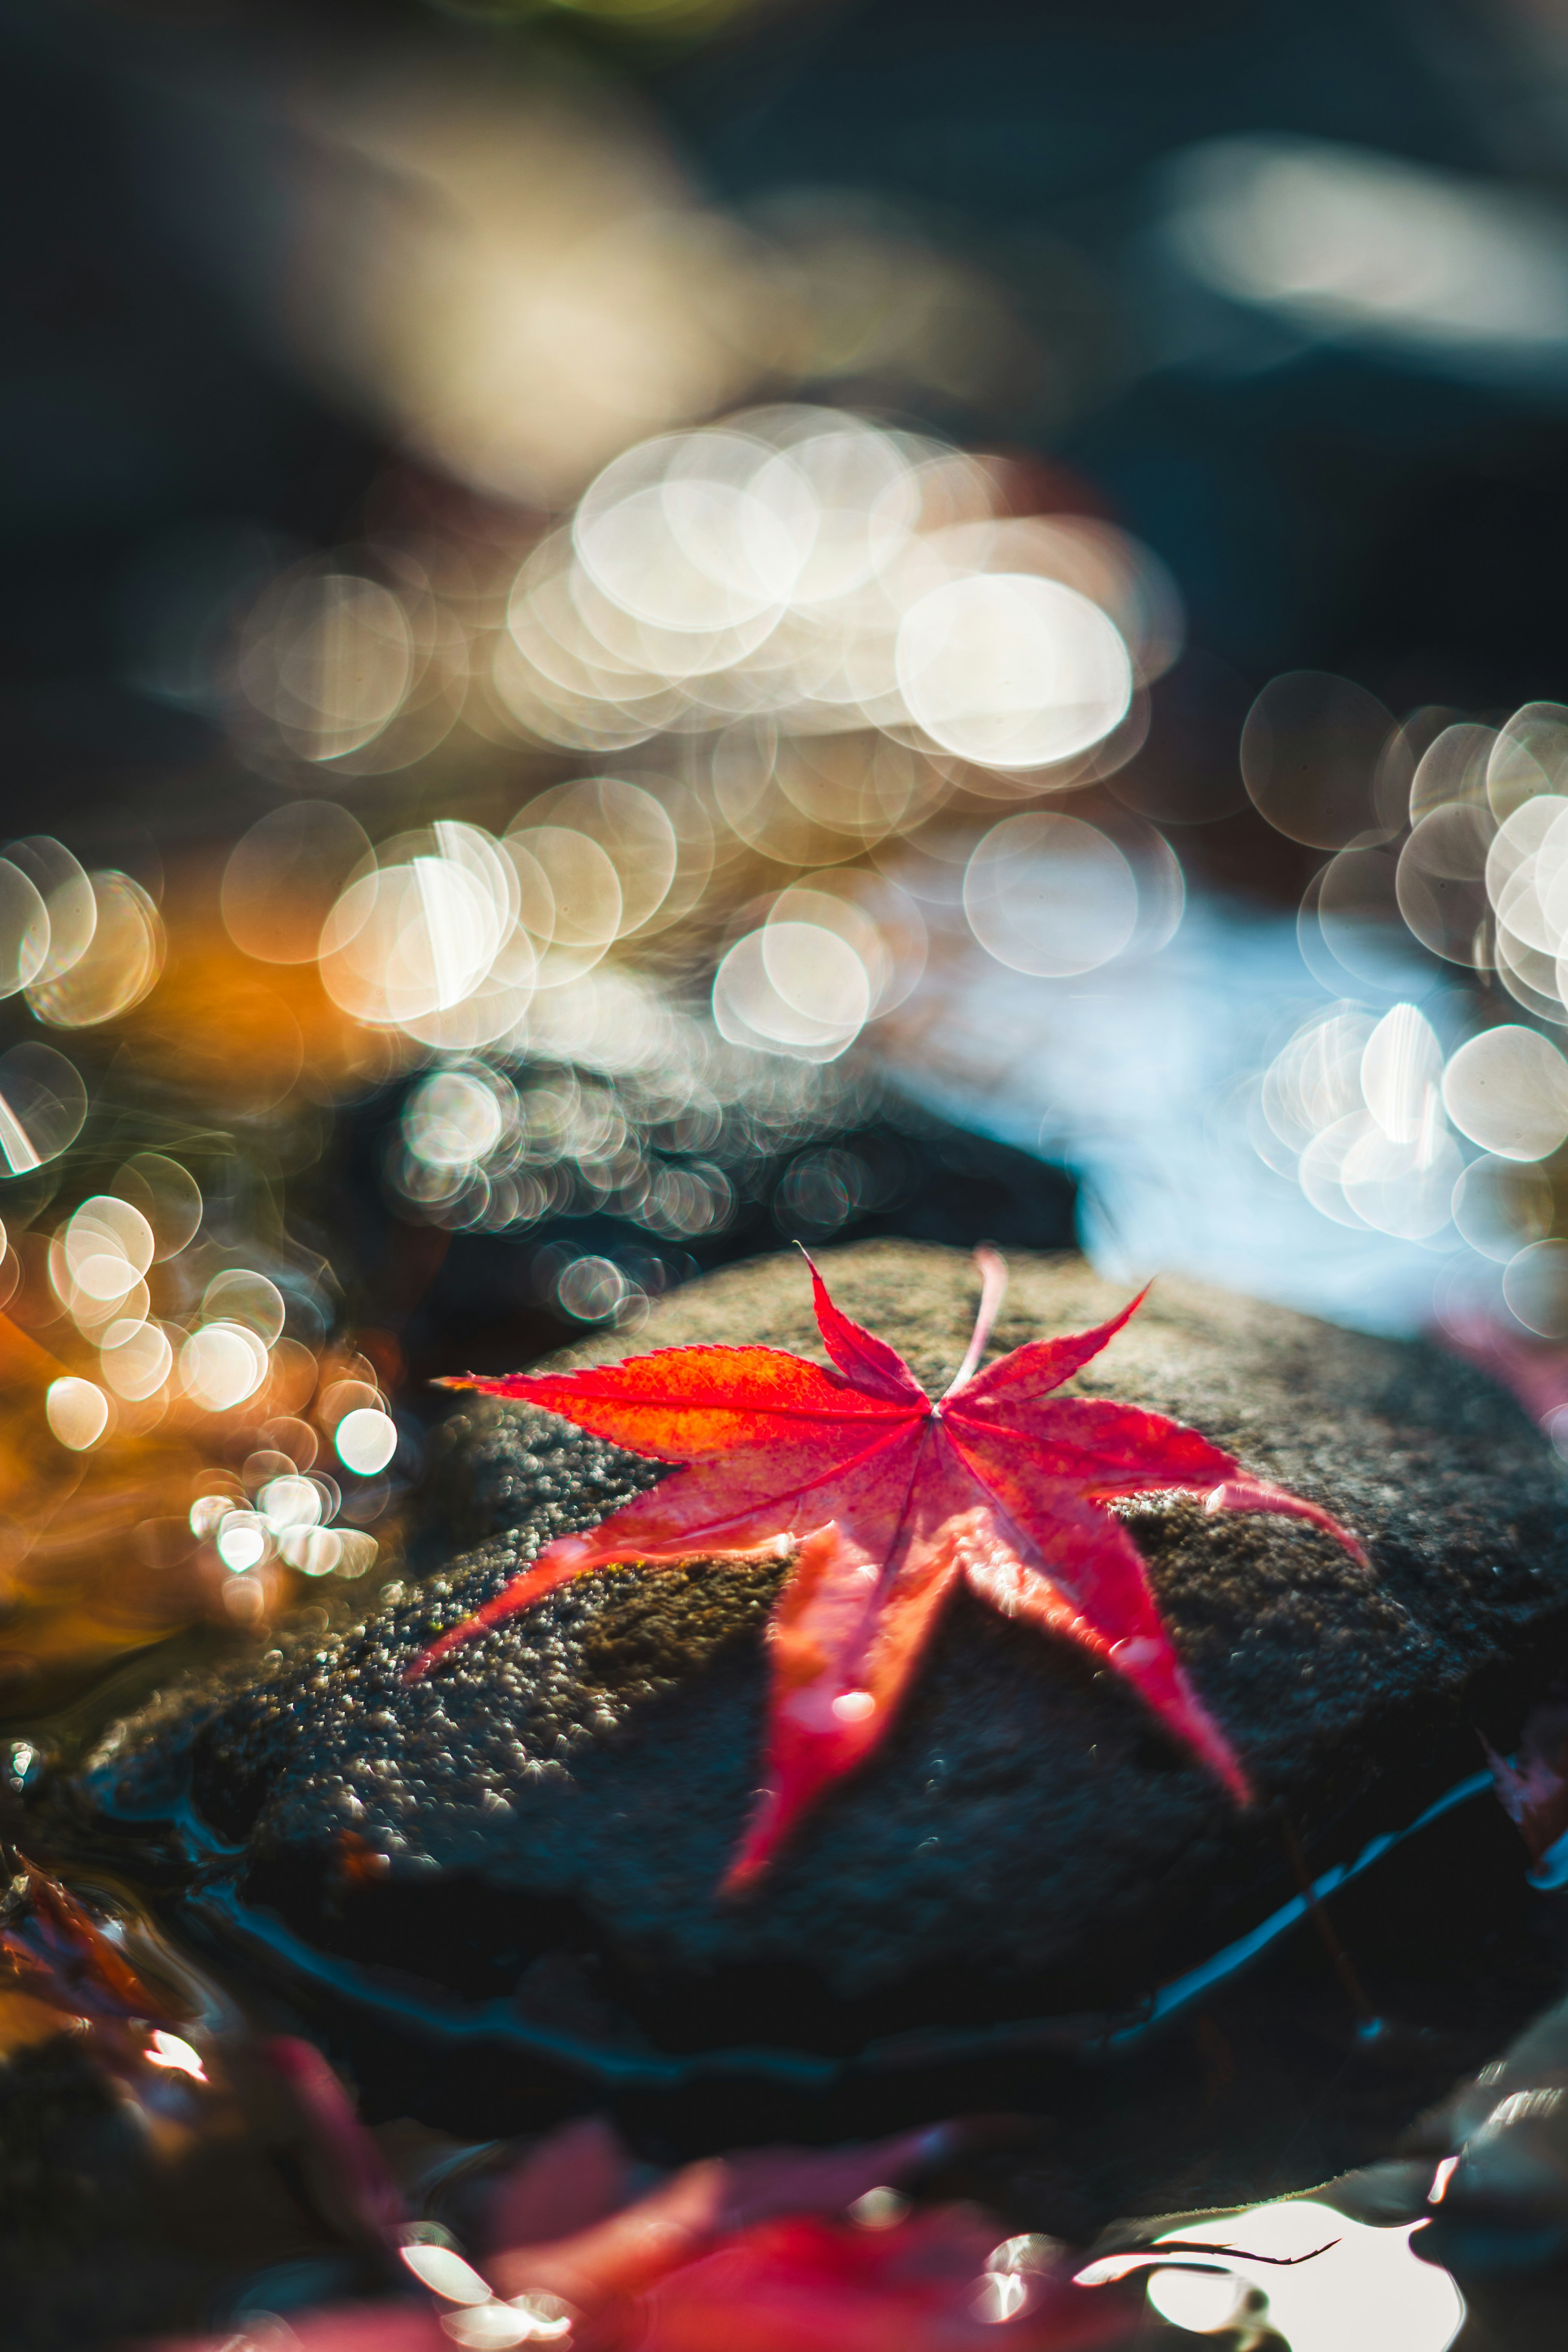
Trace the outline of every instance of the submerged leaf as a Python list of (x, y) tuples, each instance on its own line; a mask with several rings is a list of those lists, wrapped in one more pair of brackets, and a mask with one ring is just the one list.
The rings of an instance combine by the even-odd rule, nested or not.
[(1522, 1727), (1516, 1752), (1507, 1758), (1497, 1753), (1483, 1735), (1481, 1741), (1502, 1807), (1519, 1829), (1532, 1861), (1531, 1884), (1547, 1890), (1568, 1885), (1568, 1706), (1549, 1701), (1531, 1709)]
[[(633, 2196), (631, 2159), (606, 2124), (593, 2119), (558, 2131), (499, 2183), (491, 2208), (491, 2242), (468, 2263), (445, 2236), (416, 2226), (403, 2232), (405, 2279), (419, 2300), (362, 2302), (290, 2314), (288, 2343), (305, 2352), (506, 2352), (521, 2344), (558, 2344), (563, 2352), (800, 2352), (807, 2345), (844, 2352), (985, 2352), (1001, 2320), (1015, 2352), (1089, 2352), (1141, 2337), (1138, 2290), (1093, 2293), (1074, 2284), (1069, 2251), (1047, 2238), (1005, 2238), (976, 2205), (943, 2205), (913, 2211), (886, 2186), (952, 2153), (963, 2132), (949, 2126), (832, 2150), (760, 2149), (698, 2161)], [(148, 2345), (144, 2352), (235, 2352), (236, 2336)], [(576, 2221), (567, 2233), (541, 2242), (529, 2233), (535, 2217), (575, 2207)], [(871, 2200), (889, 2201), (893, 2210), (865, 2214)], [(545, 2186), (564, 2175), (565, 2202)]]

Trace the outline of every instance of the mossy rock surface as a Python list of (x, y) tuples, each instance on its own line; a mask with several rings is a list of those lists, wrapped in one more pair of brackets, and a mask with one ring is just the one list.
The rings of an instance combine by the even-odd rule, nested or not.
[[(1568, 1496), (1558, 1459), (1515, 1403), (1480, 1374), (1436, 1349), (1360, 1337), (1271, 1307), (1169, 1279), (1068, 1392), (1117, 1397), (1190, 1422), (1258, 1473), (1324, 1504), (1369, 1544), (1372, 1573), (1309, 1526), (1259, 1516), (1207, 1517), (1191, 1499), (1149, 1497), (1127, 1514), (1180, 1654), (1262, 1798), (1243, 1813), (1117, 1678), (1073, 1648), (954, 1598), (894, 1731), (869, 1767), (820, 1804), (750, 1901), (715, 1894), (759, 1783), (766, 1678), (763, 1632), (783, 1568), (705, 1562), (595, 1573), (459, 1650), (428, 1680), (408, 1685), (405, 1671), (435, 1633), (476, 1610), (560, 1530), (587, 1527), (660, 1472), (531, 1408), (465, 1401), (440, 1437), (428, 1497), (461, 1553), (426, 1583), (390, 1591), (363, 1627), (272, 1664), (238, 1692), (177, 1691), (111, 1737), (80, 1786), (100, 1814), (148, 1821), (185, 1802), (236, 1853), (206, 1873), (245, 1907), (389, 1982), (431, 1981), (607, 2050), (683, 2053), (752, 2043), (844, 2055), (886, 2036), (1132, 2003), (1292, 1894), (1282, 1819), (1317, 1869), (1411, 1816), (1479, 1760), (1477, 1720), (1506, 1742), (1524, 1696), (1560, 1662), (1568, 1592)], [(940, 1388), (963, 1354), (977, 1293), (968, 1257), (932, 1246), (876, 1242), (824, 1259), (836, 1297)], [(768, 1342), (819, 1355), (804, 1268), (784, 1255), (728, 1270), (674, 1296), (634, 1342), (598, 1340), (577, 1361), (685, 1342)], [(1125, 1300), (1077, 1258), (1015, 1256), (994, 1349), (1098, 1322)]]

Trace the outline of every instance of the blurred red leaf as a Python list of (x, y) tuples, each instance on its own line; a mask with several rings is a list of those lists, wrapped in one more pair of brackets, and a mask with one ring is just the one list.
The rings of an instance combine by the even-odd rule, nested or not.
[[(878, 2231), (809, 2218), (760, 2224), (704, 2260), (676, 2271), (645, 2299), (635, 2338), (640, 2352), (798, 2352), (808, 2345), (846, 2352), (975, 2352), (1003, 2341), (1016, 2352), (1081, 2352), (1124, 2338), (1138, 2305), (1076, 2287), (1066, 2266), (988, 2272), (994, 2233), (971, 2208), (942, 2208), (927, 2211)], [(999, 2340), (994, 2328), (1004, 2319), (1006, 2336)]]
[(602, 2117), (589, 2117), (563, 2127), (497, 2182), (484, 2215), (487, 2242), (498, 2248), (553, 2242), (588, 2228), (624, 2205), (629, 2158), (616, 2134)]
[[(950, 2127), (941, 2126), (830, 2152), (767, 2149), (708, 2159), (688, 2166), (637, 2201), (554, 2243), (516, 2242), (493, 2255), (489, 2268), (502, 2293), (545, 2290), (584, 2308), (645, 2291), (671, 2269), (703, 2256), (723, 2237), (784, 2213), (839, 2213), (866, 2193), (938, 2158), (956, 2143)], [(582, 2162), (581, 2126), (552, 2138), (524, 2170), (533, 2177), (558, 2153), (566, 2163)]]
[(1522, 1727), (1515, 1754), (1501, 1757), (1483, 1736), (1482, 1742), (1501, 1805), (1519, 1829), (1531, 1859), (1533, 1883), (1547, 1888), (1568, 1884), (1568, 1705), (1548, 1701), (1531, 1709)]
[(147, 1984), (65, 1886), (17, 1853), (16, 1872), (0, 1903), (0, 1965), (16, 1989), (66, 2013), (106, 2021), (182, 2022), (189, 2012)]
[[(1141, 2290), (1088, 2291), (1072, 2284), (1073, 2258), (1047, 2240), (998, 2241), (997, 2226), (973, 2206), (934, 2208), (875, 2226), (835, 2219), (867, 2193), (950, 2151), (958, 2135), (944, 2127), (828, 2152), (767, 2149), (693, 2163), (609, 2217), (549, 2244), (508, 2244), (479, 2263), (495, 2300), (455, 2299), (468, 2266), (458, 2263), (453, 2294), (318, 2309), (289, 2317), (298, 2352), (432, 2352), (550, 2338), (576, 2352), (984, 2352), (1002, 2319), (1016, 2352), (1080, 2352), (1122, 2341), (1138, 2317)], [(565, 2126), (500, 2182), (490, 2210), (492, 2223), (549, 2204), (542, 2184), (555, 2172), (569, 2199), (600, 2196), (629, 2166), (614, 2131), (598, 2122)], [(148, 2347), (148, 2352), (216, 2352), (229, 2338)]]
[(369, 2234), (384, 2239), (394, 2235), (405, 2218), (404, 2202), (376, 2145), (362, 2125), (347, 2091), (322, 2054), (313, 2045), (295, 2036), (275, 2036), (260, 2044), (266, 2062), (288, 2087), (353, 2221)]

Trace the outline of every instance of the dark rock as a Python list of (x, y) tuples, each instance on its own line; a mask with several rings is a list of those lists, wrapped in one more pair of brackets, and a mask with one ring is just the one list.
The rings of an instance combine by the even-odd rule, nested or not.
[[(838, 2124), (935, 2108), (944, 2060), (992, 2045), (1005, 2057), (992, 2104), (1014, 2104), (1018, 2051), (1072, 2043), (1072, 2014), (1123, 2009), (1247, 1929), (1296, 1892), (1282, 1820), (1317, 1873), (1412, 1817), (1479, 1763), (1477, 1720), (1506, 1745), (1525, 1699), (1563, 1661), (1568, 1596), (1568, 1511), (1559, 1462), (1517, 1406), (1478, 1373), (1430, 1347), (1380, 1341), (1172, 1279), (1076, 1385), (1187, 1419), (1256, 1470), (1325, 1504), (1369, 1542), (1373, 1573), (1300, 1522), (1205, 1517), (1189, 1499), (1147, 1499), (1131, 1517), (1179, 1649), (1265, 1799), (1242, 1814), (1112, 1674), (960, 1596), (942, 1624), (899, 1725), (872, 1766), (818, 1808), (752, 1901), (720, 1903), (714, 1891), (758, 1781), (767, 1612), (782, 1570), (714, 1563), (595, 1574), (458, 1652), (428, 1681), (408, 1687), (404, 1671), (433, 1634), (473, 1611), (559, 1529), (586, 1526), (660, 1473), (533, 1410), (465, 1402), (441, 1436), (429, 1492), (465, 1553), (420, 1588), (389, 1591), (363, 1628), (285, 1658), (238, 1692), (178, 1691), (110, 1738), (78, 1791), (98, 1818), (153, 1830), (179, 1816), (205, 1854), (184, 1916), (359, 2021), (362, 2074), (396, 2048), (432, 2050), (386, 2098), (477, 2123), (491, 2087), (509, 2116), (571, 2105), (588, 2084), (650, 2099), (729, 2081), (753, 2119), (859, 2085), (858, 2101), (826, 2107)], [(830, 1259), (835, 1295), (940, 1385), (963, 1354), (976, 1290), (968, 1259), (933, 1247), (874, 1242)], [(816, 1353), (804, 1270), (787, 1256), (741, 1266), (677, 1295), (637, 1345), (761, 1339)], [(996, 1347), (1103, 1318), (1124, 1296), (1073, 1259), (1018, 1257)]]

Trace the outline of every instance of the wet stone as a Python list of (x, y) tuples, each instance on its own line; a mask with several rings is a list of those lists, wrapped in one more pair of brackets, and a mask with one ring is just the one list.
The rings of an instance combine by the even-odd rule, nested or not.
[[(390, 1590), (363, 1626), (277, 1659), (239, 1689), (176, 1689), (110, 1735), (75, 1791), (97, 1822), (144, 1836), (178, 1819), (198, 1868), (183, 1898), (186, 1927), (245, 1951), (336, 2032), (362, 2074), (399, 2074), (382, 2103), (491, 2129), (595, 2095), (668, 2100), (699, 2084), (797, 2132), (814, 2098), (843, 2126), (980, 2102), (941, 2076), (945, 2050), (1054, 2048), (1099, 2032), (1296, 1894), (1284, 1828), (1316, 1874), (1397, 1829), (1480, 1763), (1478, 1726), (1506, 1748), (1525, 1704), (1568, 1660), (1568, 1496), (1555, 1454), (1510, 1397), (1438, 1349), (1359, 1337), (1268, 1306), (1163, 1279), (1127, 1331), (1071, 1385), (1188, 1420), (1256, 1471), (1325, 1505), (1369, 1544), (1373, 1573), (1300, 1521), (1205, 1515), (1189, 1498), (1147, 1497), (1127, 1514), (1180, 1653), (1262, 1797), (1243, 1813), (1154, 1720), (1126, 1685), (1073, 1648), (954, 1598), (893, 1734), (868, 1768), (818, 1805), (751, 1900), (715, 1895), (760, 1780), (767, 1617), (784, 1567), (704, 1562), (594, 1573), (472, 1642), (413, 1686), (405, 1672), (433, 1636), (475, 1611), (559, 1531), (589, 1526), (661, 1472), (531, 1408), (464, 1401), (438, 1439), (428, 1504), (461, 1550), (426, 1581)], [(875, 1242), (830, 1255), (834, 1294), (940, 1388), (963, 1354), (976, 1295), (969, 1259), (932, 1246)], [(689, 1341), (767, 1342), (819, 1354), (803, 1268), (784, 1255), (732, 1268), (675, 1296), (635, 1342), (598, 1340), (578, 1360)], [(994, 1349), (1094, 1323), (1124, 1300), (1076, 1259), (1016, 1255)]]

